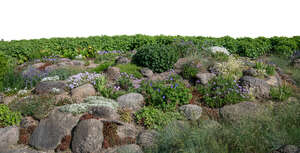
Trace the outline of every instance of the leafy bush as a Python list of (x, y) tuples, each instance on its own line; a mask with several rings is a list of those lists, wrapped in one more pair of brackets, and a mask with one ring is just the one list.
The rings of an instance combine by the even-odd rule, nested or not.
[(288, 57), (292, 55), (296, 50), (298, 48), (297, 43), (295, 40), (295, 39), (283, 37), (273, 37), (271, 38), (272, 46), (272, 50), (274, 54), (275, 52), (275, 54), (284, 56)]
[(170, 80), (159, 82), (144, 82), (140, 88), (140, 92), (145, 95), (146, 99), (146, 104), (158, 108), (165, 110), (173, 110), (178, 106), (186, 104), (188, 104), (190, 99), (192, 98), (192, 95), (190, 89), (186, 88), (184, 84), (181, 82), (172, 78), (170, 78)]
[(199, 69), (198, 71), (198, 68), (194, 67), (190, 64), (185, 64), (183, 67), (183, 71), (180, 73), (182, 73), (182, 77), (186, 79), (188, 79), (195, 78), (197, 73), (198, 73)]
[(257, 39), (245, 38), (240, 38), (236, 40), (240, 41), (238, 43), (238, 53), (239, 55), (248, 57), (252, 58), (256, 58), (265, 54), (269, 52), (271, 48), (271, 43), (267, 41), (264, 41), (258, 38)]
[(289, 86), (285, 84), (283, 85), (278, 87), (274, 87), (270, 89), (270, 95), (272, 98), (272, 99), (280, 101), (284, 101), (288, 99), (292, 94), (292, 88)]
[(127, 93), (126, 91), (121, 91), (118, 86), (113, 86), (115, 87), (108, 86), (106, 77), (105, 76), (101, 76), (95, 80), (95, 85), (94, 85), (97, 91), (100, 92), (100, 93), (103, 97), (108, 98), (116, 99), (118, 97)]
[(95, 62), (111, 61), (117, 57), (117, 56), (121, 54), (121, 51), (98, 51), (96, 55), (96, 59)]
[(142, 78), (143, 76), (140, 71), (141, 69), (142, 68), (134, 64), (128, 63), (130, 64), (119, 64), (115, 66), (119, 68), (121, 73), (125, 73), (129, 75), (133, 75), (133, 77), (138, 78)]
[(182, 119), (182, 117), (180, 113), (178, 112), (174, 112), (170, 111), (164, 112), (162, 110), (151, 107), (144, 107), (144, 108), (135, 114), (136, 118), (138, 123), (143, 125), (148, 128), (153, 129), (160, 129), (162, 128), (172, 121), (178, 119)]
[(123, 75), (118, 79), (117, 83), (121, 88), (127, 90), (133, 87), (133, 85), (131, 79), (127, 76)]
[(18, 112), (14, 112), (10, 110), (8, 106), (4, 104), (0, 104), (0, 127), (3, 127), (15, 125), (20, 123), (21, 119), (21, 114)]
[(179, 55), (179, 57), (185, 57), (193, 55), (197, 53), (198, 51), (197, 47), (196, 46), (192, 41), (188, 41), (177, 39), (175, 39), (175, 40), (171, 45), (176, 51)]
[(115, 63), (111, 61), (112, 62), (105, 62), (101, 64), (95, 68), (90, 71), (98, 73), (102, 72), (107, 69)]
[(208, 84), (204, 86), (200, 85), (198, 87), (199, 92), (203, 95), (203, 102), (210, 107), (217, 108), (219, 108), (227, 104), (234, 104), (242, 101), (246, 99), (246, 95), (247, 91), (243, 87), (239, 86), (238, 82), (231, 77), (228, 77), (218, 76), (210, 80)]
[(165, 45), (145, 45), (138, 49), (136, 54), (133, 57), (133, 62), (140, 66), (145, 67), (147, 67), (151, 69), (155, 72), (163, 72), (173, 68), (173, 66), (177, 61), (179, 56), (175, 49), (173, 47)]

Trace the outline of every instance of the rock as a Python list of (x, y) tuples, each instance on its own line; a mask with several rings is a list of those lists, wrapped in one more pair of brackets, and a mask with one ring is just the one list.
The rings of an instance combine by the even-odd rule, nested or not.
[(53, 65), (52, 65), (45, 67), (45, 71), (50, 72), (54, 70), (59, 68), (60, 67), (56, 64), (55, 64)]
[(36, 63), (32, 65), (33, 68), (38, 69), (41, 67), (43, 67), (46, 63), (39, 62), (41, 63)]
[(256, 103), (250, 102), (242, 102), (237, 104), (231, 105), (226, 105), (220, 109), (220, 116), (226, 120), (227, 121), (238, 121), (242, 119), (243, 118), (249, 118), (247, 117), (253, 118), (260, 115), (265, 111), (264, 107)]
[(63, 92), (65, 93), (57, 94), (55, 96), (55, 101), (56, 105), (59, 101), (61, 101), (65, 100), (72, 101), (72, 99), (69, 95), (68, 92)]
[(105, 150), (104, 150), (100, 153), (143, 153), (142, 149), (137, 145), (135, 144), (128, 144), (130, 145), (126, 145), (118, 146), (118, 147)]
[(171, 71), (160, 73), (156, 73), (150, 78), (149, 79), (153, 81), (160, 81), (168, 79), (171, 75), (175, 75), (176, 73), (177, 72), (171, 70)]
[(20, 127), (23, 128), (28, 129), (26, 128), (33, 127), (37, 127), (38, 123), (39, 122), (35, 120), (31, 117), (30, 116), (26, 117), (22, 118), (22, 119), (20, 123)]
[(72, 144), (71, 143), (73, 153), (95, 153), (100, 151), (102, 147), (102, 144), (104, 139), (102, 131), (103, 129), (103, 123), (99, 120), (93, 119), (89, 119), (87, 120), (83, 120), (79, 123), (75, 129), (73, 137)]
[(0, 128), (0, 152), (3, 149), (10, 147), (9, 146), (17, 144), (17, 143), (19, 139), (19, 128), (14, 126), (9, 126), (11, 127)]
[(71, 135), (72, 130), (76, 125), (78, 121), (80, 116), (76, 116), (72, 115), (74, 114), (61, 112), (56, 109), (50, 113), (48, 118), (41, 120), (38, 126), (34, 131), (30, 138), (29, 144), (34, 147), (41, 150), (54, 150), (60, 143), (63, 137), (67, 135)]
[(85, 64), (85, 62), (80, 60), (72, 60), (72, 64), (75, 66), (84, 66)]
[(142, 75), (144, 75), (146, 77), (151, 78), (153, 75), (152, 69), (151, 71), (149, 68), (142, 68), (141, 71)]
[(210, 47), (210, 49), (212, 53), (216, 53), (219, 52), (224, 53), (228, 55), (230, 55), (229, 51), (225, 48), (224, 47), (214, 46), (212, 47)]
[(80, 55), (78, 55), (74, 58), (77, 59), (83, 59), (83, 57), (80, 53)]
[(66, 67), (73, 66), (73, 62), (71, 61), (65, 61), (57, 63), (57, 66), (60, 67)]
[(138, 130), (134, 125), (126, 123), (125, 123), (122, 125), (117, 127), (117, 135), (118, 135), (120, 139), (130, 138), (135, 139), (138, 134)]
[(281, 147), (280, 148), (272, 152), (273, 153), (296, 153), (300, 152), (300, 148), (296, 147), (298, 146), (290, 145), (285, 145)]
[[(0, 148), (1, 153), (45, 153), (47, 152), (39, 151), (38, 151), (28, 147), (29, 146), (21, 145), (14, 145), (16, 146), (12, 146), (8, 148), (4, 149), (6, 150), (1, 150)], [(49, 152), (46, 153), (52, 153), (51, 151)], [(54, 151), (52, 152), (54, 153)]]
[(88, 69), (92, 69), (97, 67), (98, 66), (100, 65), (92, 62), (87, 66)]
[(93, 85), (88, 83), (89, 84), (85, 84), (76, 88), (71, 91), (72, 98), (77, 100), (81, 100), (90, 96), (94, 96), (96, 95), (96, 91)]
[(184, 105), (179, 108), (179, 109), (188, 120), (196, 120), (200, 118), (201, 117), (202, 109), (200, 106), (191, 104), (186, 104), (188, 105)]
[(189, 62), (191, 61), (187, 58), (179, 58), (175, 64), (174, 63), (174, 68), (176, 72), (176, 73), (180, 73), (182, 70), (184, 65), (188, 63)]
[(113, 80), (117, 80), (120, 76), (120, 69), (117, 67), (109, 67), (106, 72), (106, 76), (107, 75), (109, 79)]
[(249, 69), (243, 71), (243, 75), (246, 76), (254, 76), (252, 77), (258, 76), (258, 75), (257, 71), (253, 68), (249, 68)]
[(3, 98), (3, 103), (7, 105), (8, 105), (13, 101), (18, 98), (16, 97), (18, 96), (14, 95), (12, 96), (7, 96)]
[(300, 58), (296, 59), (294, 59), (291, 64), (292, 64), (292, 66), (296, 68), (300, 68)]
[(137, 111), (141, 109), (143, 107), (144, 103), (144, 98), (141, 94), (137, 93), (128, 93), (130, 94), (126, 94), (121, 96), (117, 98), (117, 101), (122, 109), (128, 109), (133, 111)]
[(199, 128), (208, 129), (217, 129), (222, 127), (223, 126), (216, 121), (212, 120), (204, 120), (200, 122), (199, 127)]
[(126, 57), (122, 57), (122, 56), (118, 58), (117, 57), (116, 63), (119, 64), (126, 64), (130, 63), (130, 60)]
[(150, 147), (154, 145), (155, 143), (155, 138), (160, 134), (154, 130), (147, 130), (142, 132), (138, 135), (137, 140), (137, 144), (143, 147)]
[(270, 85), (270, 86), (274, 86), (277, 87), (282, 85), (282, 81), (278, 73), (276, 73), (272, 76), (269, 76), (266, 81), (266, 83)]
[(0, 93), (0, 104), (3, 103), (4, 103), (4, 99), (5, 95), (2, 93)]
[(64, 93), (65, 92), (65, 88), (67, 87), (66, 83), (62, 81), (45, 81), (47, 82), (42, 82), (38, 83), (33, 91), (33, 93), (40, 95), (53, 93), (53, 89), (57, 89), (59, 90), (56, 94)]
[(206, 85), (209, 81), (210, 80), (216, 76), (214, 73), (198, 73), (197, 75), (196, 73), (196, 78), (199, 79), (200, 83), (204, 85)]
[(256, 78), (249, 76), (245, 76), (240, 79), (241, 84), (244, 88), (248, 90), (248, 94), (249, 94), (256, 97), (257, 98), (267, 98), (269, 97), (270, 89), (270, 85), (265, 81), (258, 78)]
[(117, 112), (117, 110), (110, 107), (104, 106), (91, 106), (93, 107), (89, 108), (89, 113), (101, 118), (103, 118), (109, 120), (117, 120), (121, 117), (120, 116)]

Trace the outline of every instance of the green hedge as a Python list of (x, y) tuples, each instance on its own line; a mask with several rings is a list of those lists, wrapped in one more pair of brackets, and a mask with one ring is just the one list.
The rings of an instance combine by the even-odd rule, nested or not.
[(300, 36), (296, 36), (291, 38), (283, 37), (278, 37), (266, 38), (262, 37), (256, 38), (239, 38), (235, 39), (228, 36), (218, 38), (195, 36), (166, 36), (162, 35), (156, 36), (138, 35), (128, 36), (124, 35), (118, 36), (97, 36), (82, 38), (59, 38), (41, 39), (9, 41), (0, 41), (0, 50), (10, 56), (18, 59), (19, 63), (45, 56), (56, 55), (69, 57), (78, 55), (83, 50), (91, 50), (95, 51), (100, 50), (105, 50), (110, 51), (115, 50), (128, 51), (136, 49), (146, 44), (160, 44), (167, 45), (172, 43), (175, 39), (179, 39), (187, 41), (191, 41), (199, 48), (215, 45), (226, 47), (232, 53), (237, 53), (242, 56), (255, 57), (253, 58), (270, 53), (275, 53), (281, 55), (289, 56), (293, 52), (300, 49)]

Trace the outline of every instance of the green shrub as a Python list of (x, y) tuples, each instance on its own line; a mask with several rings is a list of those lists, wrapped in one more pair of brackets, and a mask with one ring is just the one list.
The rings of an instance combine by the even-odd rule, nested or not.
[(222, 62), (227, 62), (229, 59), (229, 55), (226, 54), (222, 52), (215, 52), (217, 53), (212, 53), (212, 57), (217, 61)]
[(186, 104), (188, 104), (192, 96), (190, 89), (186, 88), (184, 84), (174, 78), (171, 77), (170, 80), (158, 82), (144, 82), (140, 88), (140, 92), (145, 95), (146, 99), (146, 104), (158, 108), (165, 110), (173, 110), (178, 106)]
[(246, 94), (245, 96), (246, 91), (243, 87), (239, 86), (238, 82), (231, 77), (228, 77), (218, 76), (210, 80), (208, 84), (204, 86), (199, 84), (198, 88), (199, 92), (203, 95), (203, 102), (210, 107), (217, 108), (223, 107), (224, 105), (229, 104), (234, 104), (242, 101), (246, 99)]
[(181, 73), (183, 78), (188, 79), (195, 78), (197, 73), (198, 73), (199, 69), (198, 71), (198, 68), (194, 67), (190, 64), (185, 64), (183, 67), (183, 71)]
[(111, 66), (114, 65), (114, 62), (110, 61), (112, 62), (105, 62), (101, 64), (95, 68), (90, 71), (98, 73), (102, 72), (107, 69)]
[(8, 106), (4, 104), (0, 104), (0, 127), (4, 127), (8, 126), (17, 125), (20, 123), (21, 119), (21, 114), (18, 112), (14, 112), (10, 110)]
[(175, 40), (171, 45), (176, 51), (179, 55), (179, 57), (184, 57), (191, 56), (197, 53), (198, 51), (197, 47), (196, 46), (192, 41), (188, 41), (177, 39), (175, 39)]
[(298, 48), (297, 43), (295, 40), (295, 39), (283, 37), (273, 37), (271, 38), (272, 46), (272, 50), (274, 54), (275, 52), (275, 54), (288, 57), (292, 55), (296, 50)]
[(5, 83), (4, 78), (6, 77), (7, 73), (11, 72), (14, 67), (14, 59), (6, 55), (2, 52), (0, 52), (0, 89), (2, 89), (3, 91), (4, 86), (3, 88), (3, 83)]
[(53, 97), (47, 96), (43, 96), (41, 97), (31, 97), (21, 100), (16, 100), (9, 104), (9, 106), (11, 110), (20, 112), (23, 116), (32, 116), (37, 119), (39, 120), (44, 119), (53, 108), (54, 108), (55, 104), (55, 100)]
[(258, 38), (257, 39), (245, 38), (239, 38), (238, 41), (238, 53), (239, 55), (248, 57), (252, 58), (256, 58), (265, 54), (269, 52), (271, 48), (271, 43), (267, 41), (264, 41)]
[(292, 94), (292, 88), (289, 86), (285, 84), (283, 85), (278, 87), (274, 87), (270, 89), (270, 95), (272, 98), (272, 99), (280, 101), (284, 101), (288, 99)]
[(136, 118), (138, 123), (148, 128), (153, 129), (160, 129), (167, 125), (169, 123), (174, 120), (181, 119), (183, 118), (179, 112), (170, 112), (172, 111), (163, 112), (162, 110), (151, 107), (144, 107), (144, 108), (135, 114)]
[(253, 68), (257, 69), (259, 74), (262, 75), (266, 75), (264, 74), (271, 76), (275, 74), (275, 67), (271, 65), (267, 64), (265, 64), (262, 62), (256, 62), (255, 65), (255, 67)]
[(119, 64), (115, 66), (119, 68), (121, 73), (125, 73), (129, 75), (133, 75), (136, 78), (141, 78), (143, 77), (140, 71), (141, 69), (142, 68), (134, 64), (129, 63), (127, 64)]
[(145, 45), (138, 49), (136, 54), (133, 57), (133, 62), (140, 66), (145, 67), (147, 67), (151, 69), (155, 72), (164, 72), (172, 68), (173, 68), (173, 66), (177, 61), (179, 56), (178, 55), (173, 47), (165, 45)]
[(131, 79), (127, 76), (124, 75), (122, 76), (117, 80), (117, 84), (123, 89), (126, 90), (128, 90), (133, 87), (133, 85)]

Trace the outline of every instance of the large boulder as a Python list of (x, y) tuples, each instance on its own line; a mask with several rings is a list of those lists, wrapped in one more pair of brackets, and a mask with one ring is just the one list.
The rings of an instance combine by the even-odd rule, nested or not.
[(53, 93), (54, 89), (55, 90), (57, 95), (58, 94), (64, 93), (67, 86), (65, 82), (61, 81), (44, 81), (46, 82), (41, 82), (37, 84), (33, 92), (36, 94), (43, 95), (41, 94), (46, 94)]
[(156, 137), (160, 134), (154, 130), (146, 130), (144, 131), (143, 131), (138, 135), (137, 140), (137, 144), (143, 147), (150, 147), (154, 145), (155, 143), (155, 141)]
[(19, 139), (19, 128), (14, 126), (9, 126), (11, 127), (0, 128), (0, 152), (6, 148), (10, 147), (12, 145), (18, 144), (17, 143)]
[(238, 121), (244, 118), (255, 118), (255, 117), (260, 115), (265, 112), (266, 112), (264, 107), (262, 105), (252, 102), (242, 102), (237, 104), (231, 105), (226, 105), (220, 109), (220, 116), (227, 121)]
[(100, 120), (94, 119), (89, 119), (87, 120), (82, 120), (77, 126), (74, 132), (72, 144), (72, 149), (73, 153), (95, 153), (100, 151), (102, 147), (103, 139), (104, 139), (102, 131), (103, 129), (103, 124)]
[(278, 73), (276, 72), (274, 75), (270, 76), (266, 79), (266, 83), (270, 85), (270, 86), (274, 86), (277, 87), (282, 85), (282, 80)]
[(199, 79), (200, 83), (204, 85), (206, 85), (210, 80), (216, 76), (214, 73), (198, 73), (197, 75), (196, 73), (196, 78)]
[(103, 106), (93, 106), (89, 108), (89, 113), (94, 115), (95, 116), (106, 119), (107, 120), (117, 120), (121, 117), (120, 116), (117, 112), (117, 110), (111, 107)]
[(142, 149), (137, 145), (135, 144), (131, 144), (127, 145), (124, 145), (109, 149), (107, 149), (100, 152), (102, 153), (143, 153)]
[(61, 112), (56, 109), (50, 113), (48, 118), (41, 120), (38, 126), (33, 132), (33, 133), (30, 138), (29, 144), (34, 147), (41, 150), (54, 150), (60, 143), (63, 137), (67, 135), (71, 135), (71, 132), (78, 122), (80, 116), (76, 116), (72, 115), (74, 114)]
[(144, 103), (144, 98), (141, 94), (137, 93), (128, 93), (130, 94), (126, 94), (121, 96), (117, 98), (117, 101), (122, 109), (128, 109), (133, 111), (137, 111), (141, 109), (143, 107)]
[(270, 85), (265, 81), (261, 79), (249, 76), (245, 76), (240, 79), (240, 81), (242, 86), (246, 89), (247, 89), (248, 93), (249, 94), (256, 97), (257, 98), (267, 98), (269, 97), (270, 89)]
[(188, 105), (184, 105), (179, 108), (179, 109), (188, 120), (196, 120), (200, 118), (201, 117), (202, 109), (200, 106), (191, 104), (186, 104)]
[(76, 88), (71, 91), (72, 98), (77, 100), (81, 100), (90, 96), (94, 96), (96, 95), (96, 91), (93, 85), (88, 83), (86, 84), (85, 84)]

